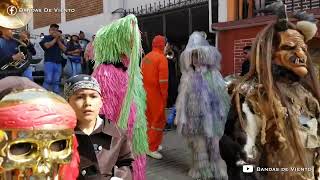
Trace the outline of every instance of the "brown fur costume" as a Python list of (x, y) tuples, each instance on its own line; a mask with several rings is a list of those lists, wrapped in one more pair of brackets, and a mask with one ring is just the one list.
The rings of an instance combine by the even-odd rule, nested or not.
[[(318, 179), (319, 165), (318, 150), (320, 146), (319, 140), (318, 123), (320, 110), (319, 105), (320, 96), (319, 83), (310, 57), (306, 50), (304, 50), (307, 58), (306, 63), (307, 75), (300, 78), (297, 74), (285, 67), (280, 65), (275, 62), (275, 55), (280, 44), (280, 37), (277, 28), (277, 23), (273, 23), (259, 33), (253, 46), (250, 71), (246, 76), (241, 79), (233, 86), (232, 93), (234, 108), (232, 111), (237, 111), (236, 121), (239, 121), (240, 126), (229, 125), (226, 129), (231, 127), (236, 129), (239, 128), (246, 133), (248, 142), (251, 135), (255, 136), (253, 146), (250, 150), (253, 156), (240, 157), (247, 162), (254, 163), (258, 167), (281, 168), (288, 168), (287, 172), (273, 172), (261, 173), (253, 179), (280, 180), (291, 180)], [(289, 29), (296, 30), (303, 35), (295, 25), (287, 23)], [(254, 121), (255, 127), (250, 129), (251, 124), (250, 119)], [(305, 169), (294, 170), (290, 169), (292, 167)], [(249, 110), (244, 109), (246, 104), (249, 108)], [(236, 137), (232, 137), (235, 141), (239, 141)], [(255, 135), (253, 130), (259, 131)], [(308, 35), (304, 40), (311, 38)]]

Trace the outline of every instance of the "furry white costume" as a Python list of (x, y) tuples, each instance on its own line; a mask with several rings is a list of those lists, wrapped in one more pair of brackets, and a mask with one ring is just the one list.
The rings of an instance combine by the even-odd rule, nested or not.
[(217, 49), (209, 44), (205, 38), (205, 34), (198, 32), (194, 32), (190, 37), (186, 48), (181, 55), (180, 60), (182, 75), (177, 102), (177, 116), (178, 132), (187, 138), (191, 150), (193, 154), (193, 165), (189, 173), (190, 177), (204, 179), (210, 179), (214, 177), (218, 179), (227, 179), (226, 164), (220, 157), (219, 146), (219, 140), (223, 134), (230, 101), (225, 87), (225, 83), (219, 71), (221, 56)]

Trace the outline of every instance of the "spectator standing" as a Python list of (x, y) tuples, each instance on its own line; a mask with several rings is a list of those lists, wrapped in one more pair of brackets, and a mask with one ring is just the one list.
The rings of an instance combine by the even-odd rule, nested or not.
[[(26, 44), (27, 48), (27, 57), (30, 59), (32, 59), (32, 56), (36, 55), (36, 51), (33, 44), (30, 41), (30, 33), (26, 31), (22, 31), (19, 35), (19, 37), (20, 41), (21, 41)], [(33, 81), (32, 73), (32, 69), (30, 66), (24, 71), (22, 76), (27, 77), (29, 79)]]
[(93, 42), (95, 38), (95, 35), (92, 36), (92, 41), (88, 43), (88, 44), (85, 51), (84, 56), (85, 61), (87, 65), (88, 70), (88, 74), (90, 74), (91, 75), (93, 71), (95, 61), (94, 60), (94, 49)]
[(171, 44), (167, 43), (166, 49), (165, 51), (166, 57), (168, 61), (168, 70), (169, 74), (168, 81), (168, 91), (167, 108), (171, 108), (174, 106), (178, 93), (179, 76), (178, 62), (178, 51), (176, 51), (173, 44)]
[(180, 77), (180, 72), (178, 59), (179, 55), (178, 52), (177, 47), (172, 44), (167, 43), (165, 54), (168, 61), (168, 71), (169, 75), (168, 80), (168, 93), (166, 115), (167, 113), (166, 119), (167, 117), (167, 123), (165, 127), (165, 130), (172, 130), (174, 127), (173, 123), (174, 115), (174, 108), (176, 100), (178, 93), (178, 88)]
[(149, 151), (147, 154), (151, 157), (157, 159), (162, 159), (162, 156), (159, 152), (161, 148), (160, 144), (161, 144), (163, 136), (163, 131), (166, 124), (165, 114), (165, 110), (167, 102), (168, 88), (168, 62), (164, 54), (164, 51), (166, 43), (165, 37), (158, 35), (153, 39), (152, 46), (152, 51), (145, 56), (142, 61), (142, 67), (143, 81), (144, 87), (146, 91), (147, 97), (147, 106), (146, 113), (148, 124), (148, 130), (147, 132), (149, 141)]
[(62, 71), (62, 58), (61, 53), (65, 51), (66, 47), (65, 46), (61, 40), (61, 33), (57, 31), (59, 30), (59, 25), (55, 24), (51, 24), (49, 30), (49, 35), (45, 36), (44, 37), (40, 43), (39, 43), (42, 48), (44, 51), (44, 80), (43, 87), (54, 92), (58, 94), (60, 94), (60, 87)]
[(79, 37), (76, 35), (72, 35), (70, 41), (68, 42), (66, 54), (67, 54), (69, 60), (70, 60), (72, 72), (72, 76), (74, 76), (78, 74), (81, 74), (82, 71), (81, 62), (82, 57), (81, 56), (82, 49), (79, 43)]
[(87, 45), (90, 41), (89, 40), (85, 38), (85, 33), (82, 31), (80, 31), (79, 34), (79, 42), (81, 46), (81, 47), (84, 51)]
[[(81, 57), (84, 58), (84, 54), (87, 46), (90, 41), (89, 40), (85, 38), (85, 33), (82, 31), (80, 31), (79, 34), (79, 43), (82, 49), (81, 53)], [(83, 72), (88, 74), (88, 65), (86, 61), (83, 61), (82, 64), (82, 69), (85, 71)]]
[(242, 67), (240, 76), (244, 76), (245, 74), (249, 72), (250, 66), (251, 50), (251, 46), (245, 46), (243, 49), (243, 56), (245, 60), (242, 64)]

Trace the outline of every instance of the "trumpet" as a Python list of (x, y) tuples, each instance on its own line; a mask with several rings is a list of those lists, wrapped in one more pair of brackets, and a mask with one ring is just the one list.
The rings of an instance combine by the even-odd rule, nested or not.
[(171, 50), (167, 51), (166, 55), (167, 59), (172, 60), (173, 59), (175, 55), (173, 50), (169, 49)]
[(169, 60), (172, 60), (175, 56), (175, 54), (171, 47), (169, 47), (166, 51), (165, 56), (166, 54), (166, 58)]
[(17, 47), (19, 52), (19, 53), (23, 53), (25, 56), (25, 58), (17, 61), (11, 61), (8, 63), (4, 65), (0, 68), (1, 70), (5, 70), (10, 67), (15, 67), (13, 68), (19, 69), (25, 66), (28, 62), (27, 56), (27, 52), (26, 45), (24, 44), (22, 44)]

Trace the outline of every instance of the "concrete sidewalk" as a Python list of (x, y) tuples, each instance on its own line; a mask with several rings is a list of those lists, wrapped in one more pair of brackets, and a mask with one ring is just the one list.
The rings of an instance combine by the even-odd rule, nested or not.
[(148, 157), (147, 166), (147, 179), (150, 180), (193, 180), (187, 174), (190, 166), (191, 160), (191, 154), (188, 149), (185, 141), (182, 137), (178, 135), (176, 131), (165, 132), (164, 140), (162, 145), (163, 149), (161, 152), (163, 156), (163, 160), (156, 160)]

